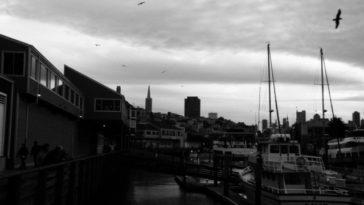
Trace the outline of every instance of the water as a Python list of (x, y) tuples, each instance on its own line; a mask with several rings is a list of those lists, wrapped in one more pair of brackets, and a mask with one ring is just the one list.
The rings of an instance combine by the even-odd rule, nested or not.
[(166, 174), (145, 171), (138, 169), (131, 169), (125, 171), (123, 178), (123, 185), (109, 198), (104, 201), (110, 202), (105, 204), (115, 205), (116, 204), (141, 205), (185, 205), (189, 204), (210, 205), (220, 205), (222, 204), (215, 199), (203, 194), (187, 192), (181, 190), (174, 180), (174, 176)]

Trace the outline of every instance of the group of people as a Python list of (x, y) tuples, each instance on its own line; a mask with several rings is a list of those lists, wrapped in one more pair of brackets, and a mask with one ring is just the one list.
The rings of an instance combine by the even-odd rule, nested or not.
[(64, 161), (68, 159), (68, 155), (67, 154), (64, 150), (62, 146), (56, 146), (53, 150), (49, 151), (50, 144), (39, 145), (37, 141), (34, 141), (33, 145), (29, 153), (29, 151), (25, 143), (24, 143), (18, 151), (16, 157), (20, 158), (20, 168), (22, 169), (26, 169), (26, 158), (27, 160), (29, 154), (33, 158), (34, 166), (35, 167), (57, 163)]

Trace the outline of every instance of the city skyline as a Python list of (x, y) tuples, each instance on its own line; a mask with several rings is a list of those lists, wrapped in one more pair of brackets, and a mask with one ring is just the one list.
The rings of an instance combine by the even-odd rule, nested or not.
[[(364, 28), (362, 23), (364, 4), (358, 0), (350, 1), (316, 1), (294, 2), (285, 0), (248, 2), (234, 1), (225, 2), (193, 1), (187, 3), (180, 1), (167, 2), (155, 0), (138, 7), (134, 1), (71, 1), (53, 2), (42, 0), (28, 2), (13, 0), (0, 2), (0, 22), (2, 26), (0, 33), (29, 43), (40, 49), (55, 65), (59, 70), (63, 71), (63, 65), (67, 64), (114, 89), (117, 85), (121, 85), (121, 91), (132, 104), (143, 108), (145, 101), (145, 88), (150, 84), (153, 88), (153, 112), (173, 112), (183, 115), (183, 99), (187, 96), (198, 96), (205, 103), (201, 108), (201, 116), (208, 116), (208, 112), (215, 112), (227, 119), (253, 124), (257, 122), (258, 112), (259, 87), (262, 86), (261, 115), (260, 119), (267, 118), (266, 84), (260, 83), (265, 81), (266, 57), (266, 43), (271, 42), (272, 59), (276, 77), (278, 102), (281, 115), (295, 120), (296, 110), (306, 110), (307, 117), (321, 112), (321, 93), (318, 85), (320, 68), (319, 48), (323, 47), (336, 116), (343, 118), (345, 122), (351, 119), (352, 111), (364, 112), (364, 92), (361, 88), (364, 82), (364, 60), (361, 55), (364, 45), (361, 38)], [(342, 11), (342, 21), (338, 29), (335, 29), (333, 19), (339, 7)]]

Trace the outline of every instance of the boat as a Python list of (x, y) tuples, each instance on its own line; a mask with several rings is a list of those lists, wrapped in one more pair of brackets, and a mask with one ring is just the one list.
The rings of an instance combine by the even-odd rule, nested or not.
[[(327, 180), (328, 174), (321, 157), (305, 155), (301, 155), (301, 149), (300, 144), (296, 141), (291, 140), (290, 134), (281, 134), (276, 94), (275, 101), (278, 124), (278, 131), (270, 129), (264, 131), (258, 138), (258, 151), (249, 156), (248, 160), (250, 165), (239, 173), (242, 187), (247, 204), (257, 204), (283, 205), (287, 204), (294, 205), (326, 205), (333, 204), (338, 205), (351, 204), (351, 198), (346, 190), (335, 186), (337, 181), (335, 179)], [(268, 72), (269, 94), (269, 125), (271, 126), (272, 113), (271, 104), (270, 83), (273, 82), (274, 94), (275, 94), (274, 78), (270, 53), (270, 47), (269, 43), (267, 47), (268, 53)]]
[[(294, 205), (303, 204), (328, 204), (342, 205), (351, 203), (351, 197), (346, 190), (337, 186), (338, 182), (331, 178), (331, 181), (327, 181), (328, 172), (327, 174), (324, 164), (321, 157), (305, 155), (301, 154), (300, 144), (295, 141), (290, 140), (288, 134), (272, 134), (272, 138), (268, 140), (260, 142), (260, 155), (262, 159), (261, 182), (261, 187), (260, 196), (261, 204), (290, 204)], [(240, 172), (240, 177), (243, 189), (249, 204), (255, 204), (255, 200), (257, 184), (256, 176), (257, 166), (256, 156), (259, 154), (257, 153), (249, 158), (250, 166)]]
[[(337, 139), (333, 139), (329, 141), (328, 140), (327, 146), (328, 144), (328, 156), (330, 160), (339, 160), (343, 162), (351, 162), (355, 161), (356, 163), (362, 161), (359, 159), (364, 159), (364, 129), (357, 129), (351, 131), (347, 133), (346, 137), (338, 141)], [(339, 156), (339, 151), (341, 154), (340, 158)]]

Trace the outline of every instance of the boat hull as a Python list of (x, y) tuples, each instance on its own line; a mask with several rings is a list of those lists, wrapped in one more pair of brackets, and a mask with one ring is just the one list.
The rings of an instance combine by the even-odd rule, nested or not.
[[(350, 196), (322, 194), (318, 195), (319, 194), (292, 194), (294, 193), (286, 194), (274, 193), (270, 191), (262, 190), (261, 193), (261, 204), (268, 205), (326, 205), (347, 205), (351, 204), (351, 198)], [(246, 197), (247, 203), (254, 205), (255, 203), (255, 185), (243, 181), (243, 186)]]

